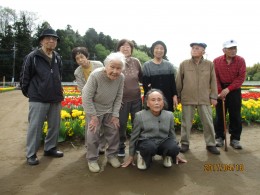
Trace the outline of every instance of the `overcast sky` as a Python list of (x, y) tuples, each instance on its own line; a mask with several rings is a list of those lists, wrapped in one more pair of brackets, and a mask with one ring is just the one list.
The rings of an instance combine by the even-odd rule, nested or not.
[(177, 66), (185, 59), (190, 57), (190, 48), (189, 44), (192, 42), (204, 42), (208, 45), (205, 57), (211, 60), (223, 54), (222, 49), (223, 42), (230, 39), (235, 39), (238, 43), (238, 55), (244, 57), (248, 67), (260, 61), (260, 0), (84, 0), (1, 0), (0, 6), (14, 9), (18, 11), (22, 10), (37, 13), (39, 18), (39, 23), (47, 20), (54, 29), (65, 29), (69, 23), (74, 31), (78, 30), (81, 35), (84, 35), (88, 28), (94, 28), (98, 33), (102, 31), (105, 35), (109, 35), (114, 39), (120, 39), (125, 38), (135, 40), (139, 46), (144, 44), (150, 47), (152, 43), (158, 40), (164, 41), (167, 46), (168, 51), (167, 55), (170, 61)]

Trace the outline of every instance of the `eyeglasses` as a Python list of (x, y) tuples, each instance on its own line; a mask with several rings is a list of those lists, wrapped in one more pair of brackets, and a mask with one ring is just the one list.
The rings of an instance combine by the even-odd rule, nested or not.
[(49, 36), (45, 36), (44, 39), (46, 39), (47, 41), (54, 40), (52, 41), (57, 41), (59, 39), (57, 37)]

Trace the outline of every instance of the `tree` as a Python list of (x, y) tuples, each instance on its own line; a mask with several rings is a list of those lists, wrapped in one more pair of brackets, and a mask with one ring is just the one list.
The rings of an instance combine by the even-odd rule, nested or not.
[[(6, 80), (10, 81), (13, 75), (13, 64), (15, 64), (15, 80), (18, 80), (20, 68), (24, 57), (26, 55), (32, 50), (39, 47), (39, 37), (43, 30), (47, 28), (51, 28), (51, 25), (46, 21), (40, 25), (35, 23), (37, 15), (34, 13), (25, 11), (21, 11), (18, 18), (15, 10), (8, 8), (4, 8), (0, 6), (0, 77), (6, 76)], [(110, 52), (115, 50), (115, 46), (118, 44), (118, 39), (112, 39), (110, 35), (105, 35), (102, 31), (98, 34), (94, 28), (89, 28), (83, 37), (77, 31), (75, 32), (70, 25), (67, 25), (66, 29), (55, 29), (61, 41), (58, 44), (56, 49), (61, 56), (63, 63), (63, 81), (67, 81), (69, 82), (74, 80), (74, 71), (77, 65), (72, 61), (71, 52), (74, 47), (80, 46), (87, 47), (90, 54), (89, 59), (103, 61)], [(133, 40), (135, 50), (133, 52), (133, 56), (137, 57), (143, 63), (150, 59), (149, 48), (145, 45), (138, 46), (138, 44)], [(14, 50), (14, 42), (15, 44), (15, 53)]]
[(259, 81), (260, 79), (259, 80), (260, 67), (260, 63), (257, 63), (256, 65), (255, 63), (253, 67), (247, 67), (246, 69), (247, 75), (246, 73), (247, 80)]
[(260, 81), (260, 72), (258, 72), (254, 74), (252, 78), (253, 81)]
[(96, 61), (97, 60), (101, 61), (103, 62), (106, 57), (110, 52), (110, 51), (105, 48), (102, 44), (97, 44), (95, 47), (95, 53), (97, 57)]
[(3, 8), (1, 5), (0, 7), (0, 33), (4, 35), (5, 37), (5, 33), (7, 30), (8, 26), (12, 26), (16, 21), (17, 16), (15, 10), (8, 8)]
[(140, 60), (141, 64), (142, 64), (147, 61), (151, 59), (147, 54), (147, 53), (144, 52), (137, 49), (134, 49), (133, 52), (132, 56), (135, 57)]
[(26, 15), (21, 15), (22, 18), (14, 24), (15, 37), (13, 50), (14, 54), (13, 65), (14, 70), (13, 74), (15, 81), (18, 81), (19, 79), (19, 74), (21, 70), (21, 66), (23, 62), (23, 58), (29, 53), (32, 51), (32, 42), (31, 33), (32, 33), (28, 28), (27, 18)]
[(88, 49), (90, 53), (95, 53), (95, 47), (97, 43), (98, 45), (98, 35), (96, 31), (94, 30), (96, 29), (90, 28), (89, 28), (85, 34), (84, 36), (84, 40)]

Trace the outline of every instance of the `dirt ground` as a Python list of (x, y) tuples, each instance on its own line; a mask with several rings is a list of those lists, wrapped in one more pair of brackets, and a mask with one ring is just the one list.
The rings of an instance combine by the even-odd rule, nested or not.
[(156, 158), (153, 163), (150, 169), (146, 171), (141, 171), (133, 166), (126, 168), (120, 168), (116, 169), (106, 164), (105, 158), (101, 156), (100, 161), (103, 170), (99, 173), (91, 173), (88, 168), (85, 158), (85, 149), (83, 144), (68, 142), (59, 144), (59, 148), (64, 152), (64, 157), (59, 159), (55, 159), (43, 156), (43, 152), (42, 147), (37, 154), (41, 164), (37, 166), (27, 166), (25, 156), (25, 145), (27, 125), (28, 105), (27, 99), (23, 97), (21, 91), (17, 90), (0, 94), (0, 136), (0, 194), (43, 194), (58, 195), (63, 194), (126, 195), (161, 195), (184, 194), (259, 194), (260, 188), (260, 126), (255, 125), (249, 126), (244, 126), (242, 136), (241, 142), (244, 148), (243, 150), (233, 150), (229, 145), (227, 153), (221, 148), (221, 155), (216, 156), (211, 154), (206, 151), (203, 135), (200, 133), (192, 132), (190, 150), (184, 156), (189, 163), (176, 165), (168, 169), (162, 166), (162, 160)]

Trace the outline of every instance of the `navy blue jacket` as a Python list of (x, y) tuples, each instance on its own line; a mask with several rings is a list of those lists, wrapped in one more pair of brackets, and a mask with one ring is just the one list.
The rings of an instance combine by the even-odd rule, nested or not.
[(42, 53), (41, 49), (36, 49), (27, 55), (24, 59), (22, 68), (20, 76), (20, 83), (21, 89), (24, 95), (29, 98), (29, 101), (32, 102), (55, 103), (60, 102), (64, 99), (63, 94), (63, 90), (61, 82), (62, 68), (62, 62), (60, 57), (57, 52), (53, 52), (52, 59), (49, 63), (48, 57)]

